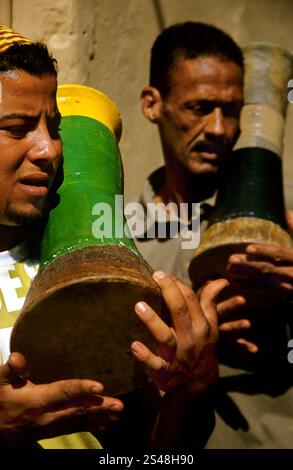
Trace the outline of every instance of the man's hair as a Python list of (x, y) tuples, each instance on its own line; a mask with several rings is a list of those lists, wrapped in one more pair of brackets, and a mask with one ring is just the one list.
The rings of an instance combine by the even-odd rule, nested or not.
[(6, 51), (0, 54), (0, 73), (6, 72), (12, 70), (22, 70), (31, 74), (39, 76), (49, 74), (57, 76), (57, 62), (49, 53), (45, 44), (40, 42), (36, 42), (29, 44), (14, 44)]
[(220, 29), (211, 25), (198, 22), (185, 22), (172, 25), (161, 32), (154, 43), (151, 52), (150, 81), (150, 85), (157, 88), (164, 97), (169, 93), (169, 73), (176, 65), (178, 58), (189, 59), (195, 59), (199, 57), (215, 57), (222, 61), (231, 61), (237, 64), (242, 70), (244, 69), (242, 52), (240, 48), (232, 38), (226, 33)]

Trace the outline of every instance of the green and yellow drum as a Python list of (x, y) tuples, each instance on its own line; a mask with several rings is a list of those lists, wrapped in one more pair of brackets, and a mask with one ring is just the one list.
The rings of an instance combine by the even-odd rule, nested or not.
[(117, 107), (107, 96), (92, 88), (76, 85), (65, 85), (58, 88), (58, 106), (62, 116), (61, 131), (64, 161), (58, 177), (64, 180), (57, 191), (58, 203), (50, 212), (42, 239), (40, 269), (32, 284), (22, 311), (14, 327), (11, 339), (11, 350), (22, 352), (27, 359), (31, 379), (38, 384), (66, 378), (92, 378), (101, 381), (105, 387), (105, 393), (118, 396), (143, 385), (148, 381), (145, 369), (137, 364), (131, 353), (130, 344), (136, 338), (151, 345), (151, 337), (134, 313), (134, 304), (143, 299), (160, 312), (161, 300), (160, 291), (152, 279), (152, 270), (142, 258), (128, 232), (123, 213), (123, 169), (118, 144), (121, 133), (121, 120)]

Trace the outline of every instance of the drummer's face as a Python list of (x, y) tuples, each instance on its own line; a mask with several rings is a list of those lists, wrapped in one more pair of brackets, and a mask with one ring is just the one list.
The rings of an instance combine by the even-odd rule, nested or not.
[(230, 61), (222, 61), (215, 57), (201, 57), (196, 59), (178, 59), (178, 64), (169, 72), (169, 91), (166, 97), (161, 99), (157, 121), (159, 127), (167, 165), (169, 160), (178, 161), (190, 172), (194, 174), (211, 174), (216, 173), (223, 160), (234, 144), (238, 135), (239, 127), (239, 118), (243, 97), (243, 72), (239, 65)]
[(0, 224), (9, 225), (23, 225), (42, 216), (47, 195), (61, 160), (62, 148), (58, 130), (60, 119), (56, 101), (56, 95), (57, 81), (54, 75), (35, 76), (21, 70), (0, 73), (1, 96), (0, 103)]

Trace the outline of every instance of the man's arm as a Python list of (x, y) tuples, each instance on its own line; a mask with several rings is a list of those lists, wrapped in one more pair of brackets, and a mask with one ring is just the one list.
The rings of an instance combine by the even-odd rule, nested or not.
[[(232, 283), (239, 286), (239, 295), (235, 295), (235, 289), (233, 296), (219, 303), (217, 306), (219, 317), (219, 329), (222, 340), (231, 344), (240, 346), (242, 350), (252, 353), (258, 352), (258, 345), (248, 341), (245, 337), (245, 332), (249, 330), (252, 325), (251, 321), (245, 317), (250, 308), (255, 308), (255, 289), (258, 289), (260, 302), (260, 307), (269, 307), (273, 304), (285, 301), (291, 301), (293, 298), (293, 249), (288, 248), (275, 244), (265, 244), (259, 243), (247, 245), (245, 253), (236, 253), (230, 256), (227, 268), (227, 272)], [(290, 229), (293, 230), (293, 211), (288, 211), (287, 216), (287, 221)], [(242, 285), (246, 286), (245, 291)], [(251, 289), (246, 287), (250, 285)]]
[(158, 353), (153, 353), (144, 345), (137, 341), (132, 344), (132, 350), (135, 356), (149, 368), (153, 381), (161, 392), (161, 397), (158, 415), (151, 434), (150, 443), (151, 447), (191, 447), (196, 448), (203, 447), (213, 429), (214, 421), (212, 398), (212, 387), (218, 376), (218, 365), (216, 351), (218, 335), (216, 306), (214, 300), (223, 288), (227, 285), (227, 281), (223, 279), (209, 283), (203, 290), (200, 304), (193, 290), (172, 276), (160, 272), (155, 274), (154, 278), (161, 289), (164, 300), (169, 311), (172, 322), (171, 328), (145, 303), (140, 301), (135, 307), (136, 313), (145, 324), (157, 341)]
[(111, 419), (112, 415), (122, 410), (123, 406), (122, 402), (115, 398), (101, 396), (103, 389), (102, 383), (90, 380), (64, 380), (48, 384), (36, 385), (23, 377), (26, 369), (25, 357), (18, 353), (12, 353), (7, 363), (0, 367), (0, 447), (25, 447), (38, 440), (81, 431), (87, 431), (95, 429)]
[[(245, 254), (234, 254), (229, 258), (228, 271), (236, 280), (248, 280), (254, 283), (261, 288), (271, 290), (266, 293), (272, 293), (279, 301), (292, 299), (293, 291), (293, 249), (274, 244), (265, 244), (259, 243), (247, 245)], [(288, 211), (286, 215), (289, 228), (293, 231), (293, 211)]]
[(273, 244), (251, 244), (246, 247), (246, 252), (243, 254), (235, 254), (229, 258), (228, 272), (239, 281), (247, 279), (264, 290), (270, 288), (270, 292), (275, 295), (279, 301), (292, 299), (293, 289), (293, 251), (292, 249)]

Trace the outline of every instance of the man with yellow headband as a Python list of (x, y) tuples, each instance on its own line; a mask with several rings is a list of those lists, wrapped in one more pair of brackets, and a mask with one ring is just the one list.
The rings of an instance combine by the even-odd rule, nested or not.
[[(213, 411), (208, 403), (206, 391), (217, 378), (217, 361), (215, 351), (217, 336), (217, 315), (213, 300), (227, 282), (222, 280), (209, 284), (203, 293), (200, 305), (190, 288), (162, 272), (155, 273), (154, 278), (161, 289), (173, 323), (173, 328), (168, 327), (146, 303), (140, 301), (135, 307), (136, 313), (153, 335), (159, 346), (159, 355), (154, 354), (138, 341), (131, 345), (134, 356), (149, 368), (153, 379), (154, 394), (150, 404), (143, 400), (132, 405), (132, 417), (129, 423), (127, 414), (128, 402), (123, 404), (121, 400), (103, 395), (103, 384), (92, 380), (64, 380), (48, 384), (36, 385), (24, 377), (26, 370), (26, 359), (19, 353), (9, 353), (9, 340), (12, 327), (22, 306), (32, 279), (36, 273), (38, 262), (28, 251), (27, 242), (36, 236), (41, 219), (48, 210), (49, 202), (48, 194), (61, 161), (62, 147), (58, 131), (60, 116), (56, 101), (57, 77), (56, 64), (44, 44), (33, 42), (0, 25), (0, 83), (1, 91), (0, 114), (0, 352), (0, 446), (14, 448), (29, 447), (60, 448), (99, 448), (100, 444), (89, 431), (98, 432), (107, 447), (123, 445), (134, 446), (202, 446), (212, 430)], [(120, 425), (112, 426), (111, 441), (101, 430), (121, 413)]]

